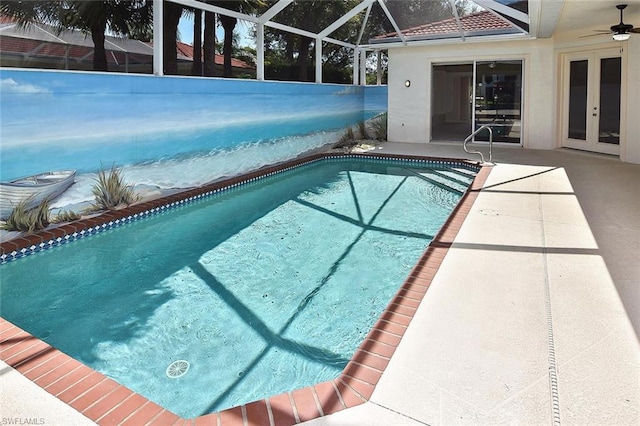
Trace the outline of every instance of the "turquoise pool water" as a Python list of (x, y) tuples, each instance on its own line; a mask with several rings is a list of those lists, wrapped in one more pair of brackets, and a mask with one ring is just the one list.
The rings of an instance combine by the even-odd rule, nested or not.
[[(448, 175), (459, 181), (471, 181), (454, 170), (405, 162), (346, 159), (320, 161), (176, 209), (1, 265), (2, 316), (73, 357), (183, 417), (193, 417), (328, 380), (340, 373), (434, 235), (436, 234), (462, 195), (432, 183)], [(178, 378), (169, 377), (175, 361), (186, 361), (189, 369)]]

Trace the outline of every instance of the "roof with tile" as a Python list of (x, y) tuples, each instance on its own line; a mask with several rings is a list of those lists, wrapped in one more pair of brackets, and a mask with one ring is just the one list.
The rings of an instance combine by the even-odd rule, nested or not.
[[(192, 61), (194, 56), (193, 51), (194, 50), (192, 45), (177, 41), (177, 52)], [(232, 58), (231, 61), (232, 68), (255, 69), (255, 67), (240, 59)], [(215, 56), (215, 64), (219, 65), (223, 65), (224, 59), (223, 55), (217, 54)]]
[[(44, 24), (29, 24), (25, 27), (18, 26), (15, 20), (5, 15), (0, 15), (0, 51), (7, 53), (31, 54), (51, 58), (64, 58), (66, 54), (69, 59), (88, 60), (93, 57), (93, 43), (90, 37), (79, 31), (72, 31), (66, 30), (59, 33), (54, 27)], [(130, 63), (150, 63), (153, 52), (153, 42), (145, 42), (119, 37), (105, 36), (105, 49), (111, 53), (107, 57), (107, 62), (124, 63), (126, 53)], [(176, 47), (179, 61), (193, 61), (193, 46), (178, 41)], [(232, 67), (237, 69), (254, 70), (254, 66), (241, 60), (232, 57)], [(222, 55), (215, 54), (215, 65), (223, 65), (224, 59)]]
[[(489, 11), (481, 11), (460, 18), (460, 24), (464, 33), (473, 33), (485, 31), (506, 30), (517, 30), (517, 27), (513, 25)], [(445, 20), (421, 25), (402, 30), (402, 34), (407, 37), (433, 36), (454, 35), (459, 35), (460, 33), (455, 17)], [(376, 37), (375, 40), (381, 40), (399, 37), (397, 32), (394, 32)]]

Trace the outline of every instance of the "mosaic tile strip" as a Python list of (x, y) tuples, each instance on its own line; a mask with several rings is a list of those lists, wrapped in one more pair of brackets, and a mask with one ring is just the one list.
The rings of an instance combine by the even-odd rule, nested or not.
[(353, 159), (361, 161), (416, 164), (423, 166), (433, 166), (458, 167), (477, 173), (481, 167), (475, 163), (464, 160), (395, 155), (374, 154), (337, 154), (318, 154), (269, 167), (241, 176), (232, 178), (128, 207), (121, 210), (106, 212), (89, 218), (83, 219), (54, 228), (33, 234), (20, 236), (15, 239), (0, 243), (0, 265), (26, 256), (96, 234), (182, 206), (266, 180), (323, 161), (343, 161)]

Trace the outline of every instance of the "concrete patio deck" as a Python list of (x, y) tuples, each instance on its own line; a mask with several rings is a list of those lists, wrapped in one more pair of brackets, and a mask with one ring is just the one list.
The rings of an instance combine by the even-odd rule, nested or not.
[[(307, 422), (311, 425), (567, 424), (636, 425), (640, 420), (640, 178), (640, 165), (624, 164), (613, 158), (567, 150), (535, 151), (512, 148), (494, 148), (494, 167), (465, 221), (368, 403)], [(76, 425), (93, 423), (2, 363), (0, 367), (0, 417), (43, 419), (45, 424)], [(384, 143), (379, 152), (475, 159), (463, 153), (460, 145)]]
[[(573, 424), (630, 425), (640, 422), (640, 348), (637, 338), (640, 327), (640, 166), (621, 163), (617, 159), (569, 150), (535, 151), (512, 148), (494, 148), (495, 165), (407, 330), (368, 403), (361, 406), (308, 422), (309, 425), (397, 425), (510, 424), (542, 425)], [(387, 143), (378, 151), (461, 158), (460, 145), (423, 145)]]

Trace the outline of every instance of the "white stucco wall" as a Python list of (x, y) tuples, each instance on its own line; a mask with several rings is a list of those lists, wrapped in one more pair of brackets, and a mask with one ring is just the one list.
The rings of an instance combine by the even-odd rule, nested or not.
[[(553, 135), (556, 120), (555, 105), (556, 66), (553, 53), (553, 43), (547, 39), (538, 41), (519, 41), (484, 43), (473, 42), (435, 46), (397, 48), (389, 50), (389, 141), (423, 143), (430, 141), (431, 127), (431, 117), (432, 65), (447, 63), (469, 63), (475, 60), (515, 60), (520, 59), (524, 61), (523, 82), (525, 96), (523, 100), (523, 145), (530, 148), (547, 149), (555, 148)], [(408, 78), (412, 85), (406, 89), (405, 82)]]
[(633, 163), (640, 164), (640, 36), (635, 35), (626, 42), (628, 67), (627, 68), (627, 90), (626, 97), (627, 101), (626, 106), (626, 143), (624, 148), (621, 153), (621, 157), (622, 161)]
[[(625, 162), (640, 163), (640, 66), (640, 37), (634, 37), (623, 43), (601, 38), (597, 40), (576, 37), (580, 34), (566, 34), (560, 38), (550, 39), (492, 42), (460, 42), (438, 45), (389, 48), (389, 97), (388, 101), (389, 117), (388, 140), (397, 142), (426, 143), (431, 140), (431, 120), (432, 64), (470, 63), (475, 61), (523, 59), (524, 63), (523, 70), (523, 113), (522, 144), (524, 148), (539, 149), (553, 149), (561, 147), (561, 68), (560, 59), (562, 54), (567, 52), (616, 47), (621, 47), (626, 50), (623, 55), (623, 78), (627, 78), (626, 89), (623, 97), (620, 159)], [(410, 88), (405, 87), (405, 80), (411, 80)]]

